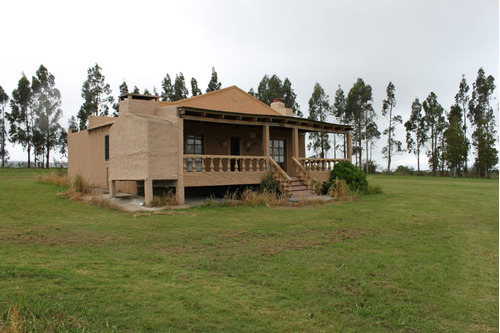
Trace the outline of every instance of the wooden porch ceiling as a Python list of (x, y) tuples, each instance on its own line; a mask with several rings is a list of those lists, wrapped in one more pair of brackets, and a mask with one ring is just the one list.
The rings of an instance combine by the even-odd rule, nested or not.
[(246, 114), (231, 112), (203, 109), (184, 107), (179, 107), (179, 117), (186, 120), (231, 124), (244, 125), (262, 126), (266, 124), (276, 127), (297, 128), (304, 131), (311, 132), (318, 132), (339, 133), (346, 134), (352, 131), (352, 126), (323, 122), (301, 118), (283, 116), (265, 115)]

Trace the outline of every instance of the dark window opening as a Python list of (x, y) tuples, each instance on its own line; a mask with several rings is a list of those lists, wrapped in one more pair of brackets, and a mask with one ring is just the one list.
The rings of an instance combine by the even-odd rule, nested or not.
[(104, 156), (105, 154), (104, 158), (106, 162), (107, 161), (109, 160), (109, 135), (105, 135), (107, 136), (104, 136)]
[[(203, 154), (203, 139), (202, 135), (186, 135), (185, 138), (184, 153), (190, 155), (195, 154), (199, 155)], [(197, 173), (201, 171), (201, 158), (196, 158), (195, 161), (196, 169)], [(192, 158), (188, 158), (188, 167), (187, 171), (192, 173)]]

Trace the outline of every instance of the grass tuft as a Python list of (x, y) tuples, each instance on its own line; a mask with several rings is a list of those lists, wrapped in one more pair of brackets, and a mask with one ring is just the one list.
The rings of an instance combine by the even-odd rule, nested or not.
[(59, 173), (52, 173), (48, 175), (42, 175), (38, 177), (38, 182), (57, 185), (66, 188), (65, 192), (58, 193), (57, 196), (60, 197), (75, 201), (85, 202), (91, 206), (100, 207), (116, 210), (122, 210), (122, 208), (112, 203), (107, 199), (98, 191), (92, 189), (80, 175), (77, 175), (74, 181), (70, 182), (66, 174), (58, 172)]
[(367, 195), (379, 194), (383, 194), (382, 187), (379, 185), (378, 184), (376, 185), (369, 184), (366, 191), (363, 193)]
[(249, 206), (265, 206), (269, 207), (274, 206), (290, 206), (291, 204), (287, 197), (277, 192), (271, 192), (265, 191), (257, 192), (250, 189), (246, 189), (239, 193), (238, 191), (232, 192), (226, 192), (222, 200), (220, 201), (212, 197), (207, 200), (204, 205), (206, 207), (226, 207)]
[(151, 207), (164, 207), (168, 208), (170, 207), (179, 205), (179, 203), (175, 195), (172, 190), (169, 190), (169, 191), (160, 196), (154, 196), (149, 205)]
[(352, 190), (349, 186), (345, 180), (340, 179), (336, 179), (332, 186), (330, 187), (328, 195), (338, 201), (346, 201), (348, 202), (357, 200), (357, 194), (354, 192)]
[(66, 173), (57, 172), (55, 173), (51, 173), (47, 175), (42, 175), (38, 176), (38, 181), (42, 183), (51, 184), (57, 185), (62, 187), (66, 187), (66, 188), (71, 186), (71, 183), (68, 178)]

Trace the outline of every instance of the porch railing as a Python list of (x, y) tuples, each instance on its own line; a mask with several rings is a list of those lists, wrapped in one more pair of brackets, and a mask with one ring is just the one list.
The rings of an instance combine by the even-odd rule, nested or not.
[(244, 172), (263, 171), (267, 170), (266, 156), (246, 156), (224, 155), (192, 155), (186, 154), (184, 157), (184, 172), (194, 172), (192, 173), (201, 172)]
[(348, 160), (346, 159), (332, 159), (312, 158), (299, 158), (298, 160), (300, 161), (306, 170), (311, 171), (332, 171), (334, 166), (336, 162)]
[[(183, 170), (186, 176), (189, 174), (189, 178), (190, 186), (212, 186), (230, 183), (238, 184), (242, 181), (246, 181), (254, 183), (258, 183), (267, 171), (271, 171), (275, 180), (279, 183), (280, 190), (286, 193), (291, 190), (292, 179), (287, 172), (282, 169), (279, 164), (272, 159), (265, 156), (247, 156), (225, 155), (205, 155), (187, 154), (183, 156)], [(328, 181), (330, 173), (336, 163), (345, 159), (292, 158), (292, 174), (294, 174), (307, 184), (309, 188), (313, 189), (316, 181)], [(204, 173), (213, 173), (214, 177), (205, 177), (201, 175)]]

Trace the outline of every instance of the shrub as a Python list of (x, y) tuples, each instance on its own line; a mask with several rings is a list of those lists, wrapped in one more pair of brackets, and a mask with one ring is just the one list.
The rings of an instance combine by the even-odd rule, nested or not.
[(333, 170), (332, 170), (329, 182), (330, 187), (333, 185), (336, 179), (344, 180), (353, 192), (363, 192), (367, 190), (368, 186), (368, 182), (365, 173), (351, 163), (347, 161), (340, 161), (335, 165)]
[(260, 187), (260, 192), (263, 192), (274, 193), (278, 192), (278, 182), (275, 180), (272, 172), (270, 172), (261, 180)]
[(314, 190), (317, 195), (322, 195), (327, 194), (329, 189), (328, 184), (329, 183), (318, 182), (316, 182), (312, 185), (314, 186)]
[(395, 175), (412, 175), (416, 172), (415, 171), (413, 168), (406, 166), (399, 165), (394, 172)]

